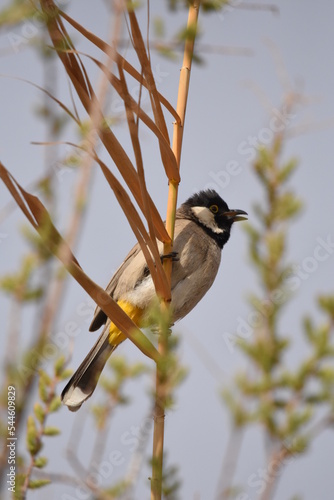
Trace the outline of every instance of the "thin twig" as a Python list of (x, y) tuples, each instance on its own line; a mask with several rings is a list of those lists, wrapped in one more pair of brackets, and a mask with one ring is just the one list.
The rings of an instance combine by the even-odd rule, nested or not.
[[(210, 55), (213, 54), (233, 56), (244, 56), (246, 57), (251, 56), (255, 53), (252, 49), (245, 47), (231, 47), (214, 44), (206, 43), (196, 43), (196, 49), (197, 53), (205, 53)], [(184, 50), (184, 46), (180, 41), (176, 40), (165, 41), (157, 40), (151, 40), (149, 45), (153, 50), (163, 52), (167, 50), (179, 52)], [(123, 39), (125, 40), (120, 40), (119, 45), (120, 48), (128, 46), (128, 39)]]
[(284, 461), (290, 454), (289, 450), (285, 446), (281, 446), (278, 450), (273, 451), (269, 457), (267, 470), (268, 472), (265, 483), (265, 488), (261, 496), (260, 495), (260, 500), (271, 500), (273, 497), (273, 492), (277, 486), (278, 480), (281, 474), (281, 470), (284, 465)]
[(279, 8), (274, 4), (255, 3), (251, 3), (241, 2), (235, 5), (232, 5), (232, 8), (235, 8), (243, 10), (255, 10), (259, 11), (259, 10), (272, 12), (274, 14), (278, 14), (279, 12)]
[(231, 488), (232, 486), (237, 464), (239, 457), (243, 440), (244, 434), (243, 428), (234, 426), (231, 431), (222, 465), (222, 471), (221, 469), (220, 479), (218, 487), (217, 500), (229, 500), (231, 493)]
[[(144, 432), (141, 433), (138, 445), (134, 451), (129, 464), (127, 473), (125, 474), (124, 481), (126, 485), (126, 491), (124, 495), (124, 500), (131, 500), (134, 496), (132, 491), (138, 477), (143, 464), (145, 459), (145, 450), (151, 433), (147, 430), (144, 434)], [(152, 422), (152, 412), (146, 417), (146, 421)]]
[(199, 358), (203, 365), (215, 380), (220, 384), (226, 378), (227, 374), (222, 368), (220, 364), (216, 361), (207, 348), (204, 342), (201, 342), (197, 336), (193, 334), (192, 335), (184, 335), (185, 342), (188, 342), (190, 346)]
[(104, 426), (97, 429), (95, 440), (91, 456), (89, 470), (93, 470), (93, 466), (96, 469), (102, 460), (103, 458), (111, 425), (113, 411), (117, 405), (117, 400), (116, 402), (112, 397), (106, 404), (104, 419)]

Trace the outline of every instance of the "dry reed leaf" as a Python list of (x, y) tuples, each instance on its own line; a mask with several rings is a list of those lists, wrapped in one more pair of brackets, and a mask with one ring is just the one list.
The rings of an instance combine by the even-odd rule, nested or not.
[[(158, 295), (170, 301), (170, 289), (161, 261), (160, 254), (157, 247), (156, 240), (150, 237), (137, 211), (125, 189), (103, 161), (98, 156), (94, 151), (91, 155), (101, 168), (102, 172), (113, 191), (124, 213), (127, 218), (131, 228), (135, 235), (140, 245), (143, 252), (151, 274)], [(39, 142), (33, 141), (33, 145), (53, 146), (58, 144), (67, 145), (81, 150), (86, 153), (88, 152), (86, 148), (77, 144), (72, 143), (68, 141), (50, 141)]]
[[(167, 128), (161, 106), (163, 104), (178, 122), (179, 120), (178, 115), (170, 104), (157, 90), (154, 79), (151, 66), (134, 12), (132, 10), (130, 19), (133, 26), (132, 33), (134, 41), (134, 47), (137, 52), (146, 80), (143, 79), (141, 74), (134, 68), (119, 54), (115, 51), (115, 57), (117, 64), (130, 74), (150, 92), (153, 112), (156, 123), (154, 128), (148, 125), (146, 121), (144, 122), (158, 138), (162, 161), (168, 178), (179, 183), (180, 177), (175, 158), (170, 147), (170, 143)], [(60, 14), (74, 27), (89, 40), (105, 52), (110, 48), (106, 43), (80, 25), (66, 14), (61, 11)], [(103, 70), (102, 64), (94, 60)], [(122, 96), (118, 89), (119, 96)], [(139, 43), (137, 48), (136, 41)]]
[[(139, 137), (139, 121), (135, 122), (134, 114), (131, 108), (127, 104), (129, 96), (130, 96), (122, 67), (119, 68), (120, 76), (120, 82), (124, 92), (124, 103), (126, 112), (126, 116), (136, 162), (142, 196), (145, 213), (144, 214), (148, 223), (149, 230), (152, 241), (155, 241), (155, 234), (151, 215), (149, 209), (148, 191), (147, 190), (145, 178), (141, 148)], [(139, 102), (137, 108), (141, 108)]]
[[(124, 82), (118, 78), (102, 63), (93, 57), (86, 54), (84, 55), (94, 62), (105, 74), (108, 78), (111, 84), (122, 99), (125, 106), (135, 113), (148, 128), (154, 133), (158, 140), (160, 145), (164, 150), (169, 161), (177, 168), (175, 156), (169, 144), (156, 124), (142, 108), (138, 104), (130, 94), (124, 92)], [(124, 68), (119, 63), (119, 72), (123, 71)]]
[[(146, 49), (134, 10), (129, 5), (128, 9), (128, 13), (130, 21), (133, 46), (136, 51), (146, 81), (148, 85), (148, 90), (150, 94), (152, 109), (156, 123), (169, 145), (170, 142), (167, 128), (155, 82), (150, 61), (148, 57)], [(170, 158), (167, 156), (159, 141), (161, 158), (169, 180), (175, 182), (180, 182), (180, 175), (174, 156), (174, 161), (170, 161)]]
[[(52, 0), (41, 0), (42, 8), (47, 17), (47, 25), (51, 40), (60, 58), (87, 113), (91, 115), (93, 105), (98, 107), (98, 103), (83, 64), (75, 49), (59, 15), (58, 10)], [(127, 154), (113, 133), (109, 128), (103, 127), (98, 130), (101, 140), (120, 172), (137, 202), (143, 213), (145, 214), (138, 175)], [(170, 239), (157, 209), (151, 198), (149, 198), (150, 211), (151, 211), (155, 229), (156, 237), (164, 242), (169, 241)], [(98, 111), (98, 121), (102, 124), (107, 123), (101, 109), (95, 108), (94, 112)]]
[[(148, 234), (130, 198), (123, 187), (105, 164), (97, 157), (95, 159), (99, 164), (104, 174), (106, 179), (113, 190), (117, 199), (125, 214), (144, 254), (147, 263), (158, 295), (168, 300), (171, 298), (170, 289), (163, 267), (161, 263), (160, 256), (155, 240)], [(154, 257), (154, 261), (152, 260), (152, 256)]]
[(148, 339), (111, 297), (99, 286), (86, 275), (65, 241), (52, 223), (49, 213), (38, 198), (24, 190), (0, 161), (0, 177), (10, 192), (14, 199), (29, 221), (42, 237), (44, 236), (46, 227), (48, 232), (48, 238), (43, 240), (49, 251), (59, 258), (70, 273), (94, 300), (97, 304), (126, 336), (146, 355), (157, 362), (159, 358), (159, 353)]
[[(159, 295), (170, 302), (171, 296), (171, 292), (160, 258), (160, 256), (156, 242), (155, 235), (154, 226), (149, 207), (149, 198), (146, 184), (140, 144), (138, 133), (139, 123), (135, 121), (134, 114), (129, 106), (127, 106), (128, 96), (129, 96), (126, 82), (122, 68), (120, 66), (119, 70), (121, 83), (126, 92), (124, 102), (126, 110), (126, 115), (136, 161), (145, 213), (144, 214), (148, 224), (150, 236), (152, 241), (154, 249), (153, 253), (157, 266), (157, 273), (159, 277), (159, 280), (162, 280), (163, 294), (161, 294), (161, 285)], [(158, 293), (158, 289), (156, 286), (156, 290)]]
[(67, 106), (49, 92), (49, 91), (35, 83), (29, 80), (15, 76), (11, 76), (9, 77), (6, 75), (2, 75), (0, 74), (1, 77), (9, 78), (15, 80), (23, 82), (28, 84), (41, 91), (46, 94), (46, 95), (60, 106), (70, 117), (72, 119), (78, 124), (80, 124), (80, 121), (77, 114), (73, 114)]
[[(84, 36), (92, 43), (105, 53), (107, 53), (110, 49), (109, 45), (104, 41), (93, 33), (86, 29), (78, 23), (67, 14), (59, 9), (59, 14), (71, 25)], [(148, 85), (146, 81), (142, 79), (142, 75), (125, 59), (115, 50), (115, 60), (117, 64), (121, 64), (124, 70), (132, 77), (140, 83), (148, 90)], [(170, 113), (177, 123), (180, 123), (180, 118), (175, 109), (163, 95), (158, 92), (159, 99), (161, 103), (166, 109)]]

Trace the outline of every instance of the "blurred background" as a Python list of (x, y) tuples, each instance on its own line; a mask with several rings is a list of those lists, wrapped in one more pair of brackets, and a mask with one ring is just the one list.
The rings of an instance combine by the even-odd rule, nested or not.
[[(278, 3), (233, 1), (221, 11), (200, 14), (200, 35), (197, 41), (197, 63), (193, 66), (183, 142), (179, 204), (198, 189), (215, 188), (229, 206), (247, 211), (252, 225), (256, 219), (254, 203), (265, 204), (265, 195), (251, 166), (260, 145), (269, 146), (273, 137), (272, 116), (287, 123), (281, 161), (297, 158), (298, 166), (288, 185), (302, 201), (304, 207), (289, 228), (285, 258), (299, 267), (299, 282), (280, 319), (279, 329), (292, 343), (284, 358), (287, 367), (293, 368), (309, 353), (302, 334), (302, 319), (307, 312), (317, 323), (324, 320), (316, 305), (315, 296), (333, 291), (334, 264), (333, 187), (334, 64), (332, 54), (334, 4), (329, 0), (319, 2), (282, 0)], [(175, 392), (175, 402), (166, 415), (166, 464), (177, 467), (176, 476), (181, 482), (178, 493), (180, 499), (220, 498), (220, 480), (231, 434), (231, 415), (221, 395), (223, 387), (230, 387), (234, 376), (249, 363), (235, 342), (238, 328), (249, 323), (250, 306), (247, 300), (249, 293), (260, 291), (259, 280), (250, 263), (247, 238), (241, 224), (237, 224), (223, 253), (221, 267), (213, 287), (194, 311), (173, 328), (180, 339), (179, 350), (180, 362), (188, 369), (188, 376)], [(46, 147), (32, 143), (54, 140), (80, 142), (80, 133), (55, 104), (28, 81), (47, 89), (61, 101), (72, 107), (68, 80), (58, 59), (44, 55), (39, 40), (49, 43), (43, 25), (34, 17), (15, 23), (2, 18), (0, 37), (1, 79), (0, 160), (23, 187), (47, 200), (57, 228), (64, 236), (72, 212), (79, 167), (70, 161), (75, 152), (65, 144)], [(105, 286), (135, 241), (130, 228), (100, 170), (94, 166), (73, 251), (85, 272), (101, 286)], [(150, 469), (147, 460), (151, 452), (150, 395), (153, 375), (147, 374), (126, 384), (124, 391), (131, 403), (113, 410), (102, 459), (109, 463), (103, 486), (114, 484), (130, 471), (135, 471), (134, 450), (139, 442), (138, 477), (131, 498), (148, 498)], [(280, 472), (272, 499), (331, 499), (334, 486), (332, 469), (334, 442), (333, 432), (327, 427), (311, 444), (306, 454), (292, 456)], [(60, 436), (44, 438), (43, 454), (49, 458), (46, 472), (77, 475), (66, 449), (70, 447), (86, 467), (93, 449), (96, 430), (90, 408), (104, 397), (100, 386), (78, 414), (72, 414), (64, 407), (50, 416), (50, 425), (60, 428)], [(150, 2), (151, 61), (159, 91), (175, 106), (182, 53), (172, 44), (186, 24), (187, 12), (182, 3), (172, 11), (166, 1)], [(50, 327), (50, 334), (59, 338), (73, 329), (77, 332), (64, 346), (66, 356), (71, 355), (69, 367), (75, 369), (93, 344), (96, 334), (87, 331), (95, 305), (75, 281), (69, 278), (61, 294), (59, 311)], [(266, 471), (266, 441), (261, 425), (248, 426), (234, 445), (240, 448), (233, 481), (234, 497), (243, 500), (260, 498)], [(17, 273), (27, 252), (31, 250), (25, 218), (13, 202), (5, 186), (0, 183), (0, 276)], [(4, 365), (13, 349), (18, 354), (30, 346), (38, 329), (45, 299), (31, 300), (17, 310), (10, 295), (3, 288), (0, 296)], [(113, 21), (108, 2), (71, 1), (59, 3), (70, 16), (103, 39), (109, 40)], [(162, 168), (157, 143), (143, 126), (141, 136), (148, 188), (163, 218), (166, 212), (167, 180)], [(131, 156), (130, 140), (120, 98), (112, 90), (107, 98), (106, 112), (119, 139)], [(90, 498), (88, 490), (74, 491), (73, 486), (55, 480), (51, 485), (28, 493), (28, 498)], [(78, 50), (100, 57), (100, 53), (77, 32), (68, 28)], [(128, 341), (116, 352), (131, 362), (145, 361), (139, 351)], [(124, 24), (120, 52), (135, 64), (135, 56)], [(144, 35), (148, 24), (147, 7), (144, 1), (138, 8), (137, 15)], [(99, 74), (94, 64), (83, 57), (93, 85), (98, 82)], [(326, 259), (317, 260), (314, 252), (320, 240), (327, 242)], [(52, 195), (48, 195), (39, 181), (52, 171)], [(284, 114), (284, 103), (293, 90), (298, 97), (292, 110)], [(48, 269), (33, 275), (32, 284), (37, 287)], [(27, 418), (38, 396), (36, 389), (23, 418)], [(24, 422), (18, 449), (25, 456)], [(133, 81), (129, 91), (138, 96), (139, 84)], [(154, 41), (170, 48), (170, 53), (156, 49)], [(142, 106), (149, 108), (149, 97), (143, 92)], [(110, 160), (101, 149), (100, 154), (114, 172)], [(172, 118), (168, 115), (167, 122), (172, 135)], [(110, 468), (110, 456), (113, 451), (116, 459)], [(54, 363), (51, 355), (44, 369)], [(56, 390), (59, 394), (64, 385), (63, 381)], [(2, 0), (2, 12), (7, 4)]]

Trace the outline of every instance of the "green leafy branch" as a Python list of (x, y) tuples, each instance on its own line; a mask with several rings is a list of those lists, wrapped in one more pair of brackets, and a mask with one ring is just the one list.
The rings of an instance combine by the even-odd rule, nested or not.
[(100, 384), (103, 389), (106, 396), (106, 401), (102, 404), (93, 406), (93, 411), (95, 418), (98, 431), (103, 431), (110, 420), (111, 414), (114, 409), (117, 405), (125, 405), (130, 403), (129, 399), (124, 392), (124, 387), (127, 381), (136, 379), (143, 374), (148, 372), (149, 368), (145, 364), (138, 362), (131, 365), (126, 361), (124, 357), (118, 356), (113, 356), (110, 360), (107, 365), (113, 371), (113, 377), (106, 377), (102, 376), (101, 379)]
[[(251, 293), (250, 302), (252, 308), (248, 324), (250, 335), (245, 338), (238, 338), (236, 342), (250, 363), (250, 368), (236, 376), (235, 386), (224, 392), (225, 400), (230, 410), (235, 428), (240, 429), (250, 424), (258, 424), (263, 428), (270, 444), (267, 457), (268, 475), (261, 500), (269, 500), (282, 468), (288, 459), (306, 451), (312, 441), (323, 429), (334, 424), (334, 368), (334, 295), (320, 296), (317, 304), (327, 317), (326, 323), (316, 325), (309, 317), (304, 320), (304, 339), (310, 350), (310, 354), (296, 366), (286, 368), (285, 358), (290, 346), (290, 340), (297, 334), (282, 335), (279, 323), (284, 306), (291, 300), (293, 290), (289, 279), (294, 269), (286, 260), (289, 225), (300, 212), (302, 204), (288, 183), (297, 166), (296, 159), (282, 162), (284, 134), (278, 133), (270, 146), (260, 148), (253, 169), (265, 192), (266, 203), (254, 206), (258, 225), (248, 224), (246, 228), (249, 242), (249, 256), (259, 279), (261, 293)], [(321, 404), (326, 417), (319, 420), (318, 408)]]
[(34, 468), (43, 469), (48, 463), (47, 457), (40, 455), (43, 445), (43, 440), (45, 436), (57, 436), (61, 431), (56, 427), (47, 425), (47, 421), (50, 414), (57, 412), (61, 406), (61, 402), (59, 397), (56, 393), (56, 387), (62, 381), (68, 378), (70, 374), (70, 370), (66, 369), (65, 359), (62, 355), (54, 364), (54, 373), (52, 378), (42, 369), (39, 370), (39, 385), (38, 385), (40, 401), (36, 402), (33, 409), (33, 414), (28, 417), (27, 422), (26, 444), (30, 457), (30, 462), (25, 474), (20, 477), (22, 484), (20, 492), (20, 498), (25, 498), (28, 489), (37, 489), (50, 483), (50, 479), (31, 479)]

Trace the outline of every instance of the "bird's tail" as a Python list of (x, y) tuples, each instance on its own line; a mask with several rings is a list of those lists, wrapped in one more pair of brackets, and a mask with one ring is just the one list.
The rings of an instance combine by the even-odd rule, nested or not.
[[(81, 407), (82, 403), (88, 399), (95, 390), (98, 380), (107, 360), (116, 347), (127, 338), (116, 326), (115, 324), (108, 320), (105, 327), (97, 341), (70, 380), (62, 392), (61, 397), (62, 402), (72, 411), (76, 411)], [(144, 310), (125, 301), (118, 301), (118, 304), (129, 317), (133, 320), (136, 325), (139, 325), (143, 315)]]
[(107, 360), (111, 354), (116, 348), (119, 343), (111, 344), (109, 340), (109, 334), (110, 322), (108, 321), (103, 331), (97, 341), (67, 384), (62, 392), (61, 397), (62, 402), (72, 411), (77, 411), (81, 407), (82, 403), (88, 399), (95, 390), (98, 380)]

